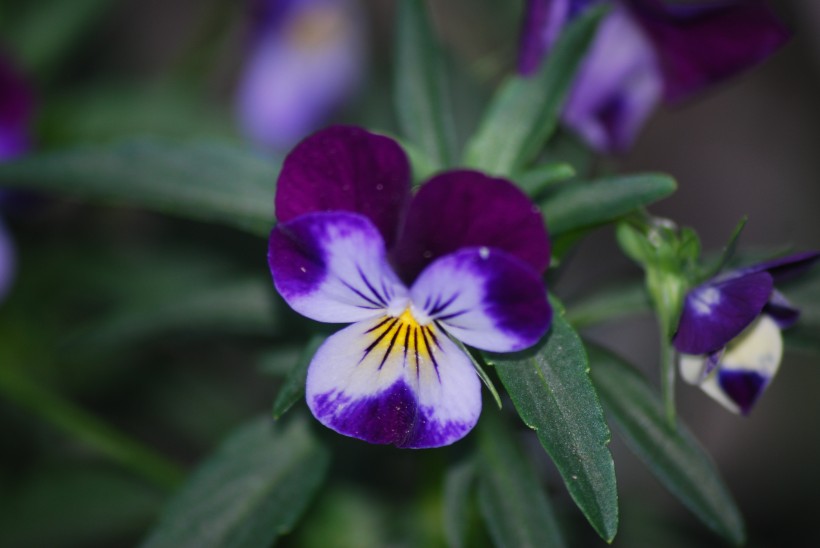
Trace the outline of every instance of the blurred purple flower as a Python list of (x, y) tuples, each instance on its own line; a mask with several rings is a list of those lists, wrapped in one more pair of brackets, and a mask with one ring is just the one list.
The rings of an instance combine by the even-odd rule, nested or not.
[(778, 369), (782, 353), (782, 340), (779, 331), (794, 324), (799, 319), (799, 310), (774, 288), (774, 283), (798, 275), (813, 265), (820, 257), (820, 252), (807, 252), (758, 264), (721, 275), (694, 288), (687, 293), (677, 332), (672, 340), (675, 347), (681, 354), (681, 374), (686, 381), (697, 385), (731, 411), (748, 414), (767, 386)]
[(241, 129), (252, 141), (265, 148), (276, 150), (288, 150), (299, 140), (325, 123), (328, 117), (350, 97), (362, 80), (365, 67), (365, 49), (363, 17), (357, 0), (254, 0), (250, 48), (237, 90), (237, 109)]
[[(0, 52), (0, 162), (24, 153), (30, 147), (30, 125), (33, 112), (33, 94), (23, 76), (13, 64), (10, 59)], [(15, 259), (12, 242), (0, 220), (0, 300), (4, 297), (10, 287), (14, 272)]]
[(511, 182), (464, 169), (437, 174), (412, 197), (409, 161), (396, 141), (355, 127), (335, 126), (307, 137), (287, 156), (277, 184), (276, 212), (279, 223), (271, 233), (268, 258), (276, 290), (296, 312), (319, 322), (350, 324), (324, 341), (309, 365), (306, 389), (307, 403), (317, 420), (337, 432), (373, 443), (419, 448), (449, 445), (466, 435), (475, 425), (481, 410), (480, 382), (471, 362), (456, 341), (494, 352), (510, 352), (530, 347), (542, 337), (550, 325), (551, 311), (541, 277), (550, 260), (549, 240), (538, 208)]
[(597, 150), (607, 152), (622, 152), (630, 147), (647, 117), (662, 98), (667, 103), (679, 101), (761, 62), (788, 40), (789, 32), (770, 9), (765, 0), (709, 0), (697, 3), (669, 3), (662, 0), (528, 0), (521, 40), (519, 71), (526, 76), (535, 71), (566, 23), (591, 4), (606, 2), (613, 5), (594, 40), (587, 58), (581, 67), (563, 114), (564, 122)]

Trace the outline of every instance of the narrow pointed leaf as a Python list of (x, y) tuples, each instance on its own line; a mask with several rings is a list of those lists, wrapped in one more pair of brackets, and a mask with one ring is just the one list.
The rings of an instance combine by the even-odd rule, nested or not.
[(273, 406), (273, 415), (274, 419), (278, 419), (292, 407), (297, 402), (304, 397), (306, 384), (308, 366), (319, 347), (323, 344), (327, 337), (323, 335), (316, 334), (310, 339), (304, 349), (299, 359), (289, 371), (282, 387), (277, 395), (276, 399)]
[(556, 193), (541, 205), (550, 233), (554, 237), (571, 231), (589, 227), (615, 220), (640, 207), (648, 205), (672, 194), (676, 188), (675, 180), (664, 174), (642, 174), (636, 175), (609, 177), (586, 183), (574, 184)]
[(147, 297), (143, 300), (118, 307), (115, 311), (81, 327), (70, 339), (70, 343), (91, 351), (110, 350), (122, 345), (135, 344), (162, 333), (205, 331), (209, 330), (239, 334), (271, 336), (278, 332), (279, 323), (272, 288), (266, 280), (254, 278), (219, 280), (199, 284), (183, 289), (172, 295), (163, 294)]
[(185, 143), (146, 138), (30, 155), (16, 161), (0, 165), (0, 187), (18, 187), (59, 193), (65, 196), (105, 204), (122, 205), (147, 209), (198, 220), (223, 224), (267, 236), (274, 222), (273, 201), (278, 165), (274, 162), (237, 147), (216, 143), (194, 142)]
[(449, 469), (445, 477), (444, 490), (444, 532), (449, 548), (465, 548), (469, 546), (471, 500), (474, 492), (477, 478), (477, 471), (474, 462), (469, 461)]
[(532, 198), (536, 197), (552, 186), (570, 179), (576, 175), (575, 169), (570, 164), (564, 163), (550, 163), (532, 169), (514, 177), (515, 183), (526, 193)]
[(464, 162), (469, 166), (498, 175), (509, 175), (522, 169), (535, 158), (557, 127), (562, 105), (606, 8), (593, 8), (587, 10), (564, 30), (541, 69), (530, 78), (513, 77), (504, 83), (493, 99), (477, 131), (467, 143)]
[(402, 0), (398, 2), (397, 31), (397, 54), (395, 84), (396, 109), (402, 130), (408, 140), (420, 147), (438, 168), (445, 167), (451, 162), (455, 145), (454, 127), (448, 95), (447, 80), (439, 47), (435, 40), (423, 0)]
[(727, 540), (739, 545), (744, 542), (745, 534), (742, 516), (712, 461), (685, 426), (679, 421), (674, 429), (670, 428), (665, 415), (662, 401), (638, 372), (619, 358), (601, 348), (590, 346), (593, 377), (609, 417), (613, 420), (629, 446), (646, 464), (663, 485), (708, 526)]
[(236, 431), (201, 465), (192, 474), (188, 481), (165, 508), (158, 524), (143, 544), (147, 548), (168, 547), (267, 548), (281, 535), (292, 530), (324, 480), (329, 462), (329, 453), (312, 435), (306, 421), (301, 419), (287, 424), (273, 424), (270, 418), (259, 418), (245, 425)]
[(610, 433), (594, 388), (590, 379), (587, 355), (581, 340), (562, 315), (556, 314), (549, 333), (540, 344), (524, 352), (493, 357), (498, 374), (523, 421), (536, 432), (539, 440), (557, 466), (573, 499), (602, 538), (610, 542), (616, 534), (618, 520), (617, 494), (613, 460), (608, 448)]
[(647, 312), (651, 309), (649, 298), (645, 286), (642, 282), (632, 282), (615, 285), (591, 294), (576, 302), (568, 303), (566, 318), (575, 329), (580, 329), (610, 320), (620, 319), (627, 316)]
[(499, 423), (497, 418), (491, 413), (486, 413), (480, 428), (480, 442), (479, 507), (495, 545), (501, 548), (533, 548), (566, 546), (548, 498), (530, 464), (517, 448), (515, 441)]

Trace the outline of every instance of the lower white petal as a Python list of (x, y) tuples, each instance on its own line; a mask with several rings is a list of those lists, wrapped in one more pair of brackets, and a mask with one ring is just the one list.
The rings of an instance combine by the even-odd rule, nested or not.
[(319, 421), (340, 433), (370, 442), (416, 448), (447, 445), (463, 437), (477, 422), (481, 408), (480, 382), (468, 357), (433, 323), (422, 326), (406, 311), (399, 316), (388, 316), (356, 323), (331, 336), (317, 352), (309, 366), (306, 395), (309, 407)]

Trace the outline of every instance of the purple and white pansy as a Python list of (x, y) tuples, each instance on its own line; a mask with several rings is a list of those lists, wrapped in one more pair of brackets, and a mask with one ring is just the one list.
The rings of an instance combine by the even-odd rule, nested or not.
[(253, 0), (252, 4), (252, 25), (249, 51), (237, 90), (237, 111), (242, 132), (260, 147), (276, 150), (287, 150), (308, 134), (325, 124), (329, 116), (349, 99), (361, 83), (365, 70), (366, 45), (362, 10), (357, 0)]
[(677, 332), (673, 340), (674, 347), (681, 353), (680, 362), (681, 376), (689, 383), (699, 385), (704, 391), (734, 413), (748, 414), (769, 384), (778, 369), (782, 355), (783, 345), (780, 331), (794, 324), (799, 316), (799, 310), (774, 288), (775, 283), (793, 277), (808, 268), (820, 258), (820, 252), (806, 252), (758, 264), (721, 275), (690, 290), (686, 296)]
[(685, 3), (662, 0), (528, 0), (523, 25), (519, 58), (519, 72), (527, 76), (536, 70), (565, 25), (590, 5), (608, 3), (613, 7), (602, 23), (576, 79), (563, 113), (564, 123), (596, 150), (608, 152), (622, 152), (631, 146), (644, 122), (660, 100), (673, 103), (686, 99), (708, 87), (760, 63), (786, 42), (790, 34), (764, 0), (711, 0)]
[(301, 142), (286, 158), (278, 182), (276, 197), (277, 226), (272, 230), (268, 257), (275, 287), (289, 305), (300, 314), (320, 322), (351, 324), (328, 338), (309, 364), (306, 391), (307, 404), (318, 420), (335, 431), (373, 443), (419, 448), (449, 445), (466, 435), (477, 422), (481, 409), (481, 384), (471, 360), (456, 341), (487, 351), (506, 352), (522, 350), (536, 343), (548, 330), (552, 315), (542, 278), (551, 258), (549, 241), (540, 210), (509, 181), (466, 170), (443, 172), (433, 177), (412, 196), (410, 167), (405, 153), (394, 140), (354, 127), (336, 126), (320, 131)]

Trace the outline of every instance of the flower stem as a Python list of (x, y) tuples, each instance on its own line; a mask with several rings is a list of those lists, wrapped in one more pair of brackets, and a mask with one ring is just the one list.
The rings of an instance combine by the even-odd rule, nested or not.
[(666, 329), (661, 325), (660, 333), (661, 385), (661, 389), (664, 406), (665, 414), (669, 427), (674, 429), (676, 425), (675, 392), (675, 381), (676, 377), (675, 364), (675, 350), (672, 345)]
[(151, 449), (130, 438), (106, 423), (45, 388), (38, 385), (8, 366), (1, 366), (0, 371), (0, 394), (10, 401), (31, 412), (61, 431), (81, 441), (98, 452), (156, 485), (170, 491), (179, 485), (184, 477), (184, 471), (175, 463)]

